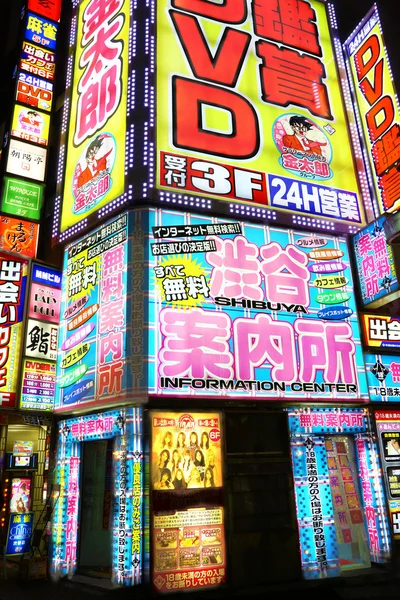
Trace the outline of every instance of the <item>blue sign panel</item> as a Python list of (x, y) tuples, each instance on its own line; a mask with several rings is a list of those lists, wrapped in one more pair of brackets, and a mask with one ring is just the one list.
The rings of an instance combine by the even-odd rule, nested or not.
[(307, 181), (301, 182), (285, 177), (280, 177), (273, 175), (268, 175), (269, 195), (270, 203), (272, 207), (289, 210), (322, 217), (347, 220), (360, 224), (362, 221), (359, 208), (358, 198), (356, 193), (341, 190)]
[(369, 393), (371, 402), (399, 402), (400, 398), (400, 355), (368, 354), (367, 352), (364, 357), (369, 389)]
[(61, 272), (43, 265), (34, 264), (32, 268), (32, 281), (44, 285), (49, 285), (54, 287), (61, 288)]
[(11, 513), (7, 538), (6, 549), (5, 555), (15, 555), (22, 554), (30, 551), (30, 541), (32, 536), (34, 519), (34, 515), (33, 511), (28, 513)]
[(27, 25), (25, 33), (25, 39), (51, 49), (55, 49), (56, 45), (57, 32), (58, 26), (54, 23), (38, 15), (28, 12), (27, 21)]

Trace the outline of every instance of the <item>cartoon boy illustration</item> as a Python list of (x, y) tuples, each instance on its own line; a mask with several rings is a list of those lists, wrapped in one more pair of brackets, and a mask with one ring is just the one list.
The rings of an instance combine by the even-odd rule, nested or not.
[(287, 148), (301, 151), (308, 154), (315, 154), (322, 155), (321, 146), (327, 145), (327, 142), (320, 142), (311, 140), (307, 138), (307, 132), (311, 130), (313, 126), (305, 117), (298, 115), (290, 117), (289, 124), (293, 131), (292, 135), (287, 134), (282, 137), (283, 146)]
[(100, 174), (101, 172), (106, 170), (107, 166), (107, 158), (114, 148), (112, 148), (104, 155), (96, 159), (96, 157), (103, 143), (103, 136), (99, 135), (89, 145), (86, 152), (86, 158), (87, 166), (80, 174), (78, 178), (78, 188), (84, 185)]

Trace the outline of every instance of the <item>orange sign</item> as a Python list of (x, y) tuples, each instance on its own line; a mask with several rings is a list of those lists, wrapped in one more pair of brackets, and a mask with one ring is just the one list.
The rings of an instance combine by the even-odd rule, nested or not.
[(37, 249), (39, 224), (19, 219), (12, 218), (7, 216), (0, 216), (0, 250), (18, 254), (30, 258), (35, 258)]

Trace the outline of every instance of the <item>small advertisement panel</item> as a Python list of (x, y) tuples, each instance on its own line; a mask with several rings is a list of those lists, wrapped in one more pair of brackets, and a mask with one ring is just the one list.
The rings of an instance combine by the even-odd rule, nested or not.
[(22, 217), (36, 221), (40, 220), (43, 201), (43, 187), (42, 185), (29, 182), (22, 180), (9, 177), (4, 177), (3, 184), (3, 190), (1, 206), (2, 211), (16, 217)]
[(40, 182), (44, 181), (47, 152), (46, 149), (22, 142), (18, 140), (10, 139), (6, 170), (7, 172), (15, 175), (29, 178)]
[(56, 22), (60, 19), (62, 0), (28, 0), (28, 9), (46, 18)]
[(16, 98), (17, 102), (31, 106), (31, 107), (50, 112), (51, 110), (53, 98), (53, 84), (49, 81), (39, 78), (33, 75), (29, 75), (21, 71), (18, 75)]
[(35, 109), (16, 104), (14, 107), (14, 113), (12, 123), (11, 135), (29, 142), (31, 142), (45, 146), (47, 146), (48, 142), (50, 119), (50, 115), (46, 113), (43, 113)]
[(29, 258), (35, 258), (37, 249), (38, 240), (39, 224), (7, 216), (0, 216), (0, 249), (9, 252), (25, 256)]
[(29, 511), (31, 503), (31, 478), (13, 478), (11, 481), (11, 489), (10, 512), (13, 513), (25, 513)]
[(220, 218), (158, 210), (150, 212), (150, 229), (153, 235), (149, 242), (150, 365), (149, 374), (149, 391), (158, 395), (266, 399), (314, 399), (329, 401), (368, 401), (367, 386), (347, 243), (344, 238), (284, 229), (257, 223), (224, 220)]
[[(79, 222), (124, 193), (124, 187), (128, 69), (128, 61), (130, 12), (129, 3), (122, 0), (115, 1), (105, 10), (99, 12), (96, 0), (82, 0), (79, 5), (77, 17), (72, 25), (76, 28), (76, 36), (74, 69), (67, 149), (61, 220), (61, 232)], [(105, 46), (107, 51), (101, 49)]]
[(61, 272), (43, 265), (34, 264), (32, 268), (29, 309), (28, 315), (30, 319), (37, 319), (41, 321), (49, 322), (58, 325), (60, 320), (61, 300)]
[(400, 397), (400, 355), (372, 354), (367, 353), (364, 355), (365, 361), (365, 365), (367, 373), (369, 392), (371, 402), (398, 402)]
[(352, 238), (353, 251), (357, 267), (358, 281), (362, 303), (369, 308), (375, 308), (383, 305), (389, 302), (399, 295), (399, 283), (397, 277), (392, 249), (387, 241), (384, 229), (385, 216), (383, 216), (355, 234)]
[(24, 41), (22, 45), (22, 49), (20, 63), (20, 68), (21, 70), (36, 76), (52, 81), (55, 79), (55, 53), (34, 44), (30, 42)]
[(24, 36), (26, 39), (42, 46), (54, 50), (56, 47), (58, 25), (39, 15), (28, 12), (27, 17), (27, 24)]
[(5, 551), (6, 556), (19, 555), (30, 551), (30, 541), (32, 536), (34, 523), (34, 512), (27, 512), (23, 514), (15, 513), (10, 515), (6, 546)]
[(28, 359), (24, 359), (22, 369), (22, 385), (20, 405), (20, 409), (44, 411), (52, 411), (54, 408), (54, 402), (56, 382), (56, 367), (55, 363), (44, 361), (37, 361)]
[(158, 0), (156, 12), (156, 110), (157, 188), (169, 193), (199, 196), (271, 208), (276, 211), (363, 225), (364, 217), (342, 97), (325, 3), (315, 0), (298, 0), (288, 9), (286, 0), (270, 2), (176, 2), (172, 0)]
[(362, 314), (361, 316), (363, 327), (365, 345), (375, 349), (380, 348), (384, 349), (389, 348), (400, 348), (400, 317), (375, 314)]
[(24, 354), (26, 357), (44, 360), (56, 361), (57, 357), (58, 341), (58, 331), (59, 327), (53, 323), (39, 321), (35, 319), (27, 319), (26, 336), (26, 340)]
[(127, 395), (127, 376), (129, 367), (126, 354), (128, 315), (127, 302), (128, 280), (128, 213), (123, 214), (65, 248), (62, 284), (62, 299), (57, 370), (58, 380), (56, 403), (56, 410), (70, 410), (74, 408), (94, 407), (111, 402), (120, 403)]
[(377, 5), (374, 6), (344, 44), (346, 54), (353, 82), (358, 110), (364, 135), (364, 139), (368, 152), (376, 195), (382, 213), (397, 211), (400, 205), (400, 174), (397, 169), (398, 159), (398, 141), (400, 129), (400, 118), (399, 107), (391, 69), (382, 31)]
[(13, 456), (30, 456), (33, 452), (33, 442), (31, 441), (21, 441), (19, 440), (14, 442), (13, 447)]
[(384, 474), (392, 527), (392, 532), (395, 540), (400, 540), (400, 411), (396, 410), (375, 411), (375, 418), (378, 435)]

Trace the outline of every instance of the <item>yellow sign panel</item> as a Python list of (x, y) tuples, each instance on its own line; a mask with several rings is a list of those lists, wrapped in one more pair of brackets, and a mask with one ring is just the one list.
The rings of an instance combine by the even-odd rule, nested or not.
[(362, 22), (345, 44), (349, 62), (366, 145), (373, 175), (375, 191), (380, 205), (381, 213), (397, 211), (400, 206), (400, 173), (398, 169), (400, 156), (399, 152), (400, 144), (400, 114), (391, 72), (379, 21), (379, 15), (375, 6), (369, 14), (368, 19)]
[(299, 0), (288, 11), (287, 0), (265, 0), (216, 3), (191, 0), (158, 0), (157, 8), (157, 185), (159, 189), (262, 206), (282, 211), (360, 224), (364, 222), (358, 185), (325, 6), (318, 0)]
[(83, 0), (79, 6), (72, 96), (61, 222), (61, 232), (77, 223), (110, 202), (124, 192), (127, 85), (128, 77), (128, 52), (130, 4), (128, 0), (117, 0), (99, 15), (96, 0)]
[(36, 143), (47, 147), (48, 142), (50, 119), (50, 115), (36, 110), (36, 109), (26, 107), (16, 104), (14, 108), (11, 135), (27, 141)]

